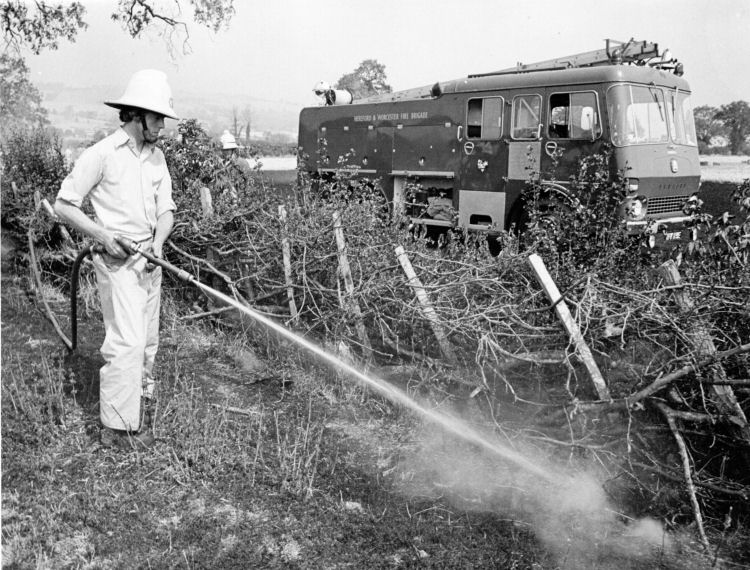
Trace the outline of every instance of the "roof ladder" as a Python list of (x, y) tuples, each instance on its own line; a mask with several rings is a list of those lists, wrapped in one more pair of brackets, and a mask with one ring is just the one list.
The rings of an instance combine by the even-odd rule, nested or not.
[(658, 44), (645, 41), (636, 41), (632, 39), (627, 42), (621, 42), (616, 40), (606, 39), (606, 48), (528, 64), (519, 63), (514, 67), (508, 68), (493, 72), (480, 74), (470, 75), (470, 77), (481, 77), (485, 76), (538, 71), (545, 71), (604, 65), (612, 65), (626, 63), (640, 65), (646, 65), (649, 60), (659, 57)]

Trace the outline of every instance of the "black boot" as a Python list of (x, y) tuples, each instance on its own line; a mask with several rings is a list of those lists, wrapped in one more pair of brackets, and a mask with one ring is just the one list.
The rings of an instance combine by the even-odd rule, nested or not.
[(128, 451), (133, 450), (145, 450), (151, 447), (155, 441), (153, 434), (147, 431), (140, 431), (136, 433), (102, 427), (100, 433), (100, 437), (101, 445), (106, 448), (111, 448), (124, 450)]

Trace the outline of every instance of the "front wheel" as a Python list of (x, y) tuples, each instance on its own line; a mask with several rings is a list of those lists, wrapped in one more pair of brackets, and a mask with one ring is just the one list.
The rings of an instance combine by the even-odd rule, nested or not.
[(544, 198), (532, 204), (523, 204), (511, 219), (510, 228), (518, 237), (522, 245), (528, 245), (540, 237), (544, 236), (548, 238), (555, 239), (562, 233), (566, 231), (566, 224), (572, 212), (571, 206), (563, 201), (555, 198)]

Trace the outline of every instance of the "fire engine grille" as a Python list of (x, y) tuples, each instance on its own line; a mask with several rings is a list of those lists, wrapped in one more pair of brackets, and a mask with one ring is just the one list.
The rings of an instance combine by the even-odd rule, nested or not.
[(650, 215), (660, 214), (681, 211), (684, 204), (690, 196), (682, 195), (678, 196), (653, 197), (648, 199), (647, 206), (647, 214)]

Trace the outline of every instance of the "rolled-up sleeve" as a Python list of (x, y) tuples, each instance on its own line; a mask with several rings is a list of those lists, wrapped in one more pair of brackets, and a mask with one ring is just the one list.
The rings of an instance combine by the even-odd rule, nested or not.
[(176, 209), (176, 205), (172, 197), (172, 182), (171, 177), (165, 165), (165, 174), (162, 178), (157, 190), (156, 207), (156, 215), (157, 219), (163, 214), (168, 211), (173, 211)]
[(83, 152), (76, 162), (72, 170), (62, 182), (57, 198), (72, 203), (80, 208), (85, 197), (100, 181), (102, 177), (102, 158), (95, 148), (92, 147)]

